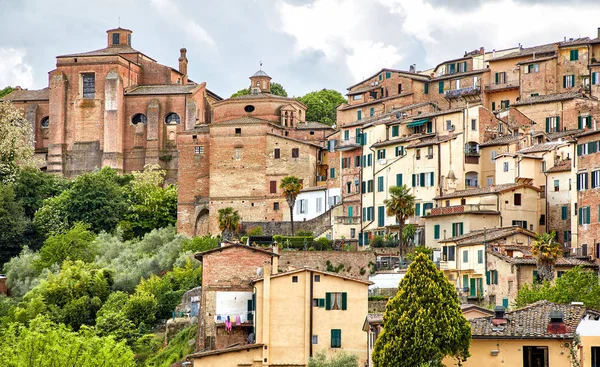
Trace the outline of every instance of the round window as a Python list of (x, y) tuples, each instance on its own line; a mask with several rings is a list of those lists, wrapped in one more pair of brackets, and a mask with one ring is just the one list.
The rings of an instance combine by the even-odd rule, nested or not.
[(246, 105), (244, 108), (245, 112), (250, 113), (254, 111), (255, 109), (256, 108), (252, 105)]
[(41, 120), (40, 124), (42, 128), (48, 128), (49, 124), (49, 117), (45, 117)]

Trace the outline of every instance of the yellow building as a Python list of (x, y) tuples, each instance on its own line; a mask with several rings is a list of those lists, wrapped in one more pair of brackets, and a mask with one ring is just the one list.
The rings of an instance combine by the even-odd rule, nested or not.
[(187, 358), (197, 366), (307, 366), (310, 357), (321, 351), (331, 356), (343, 351), (359, 356), (359, 365), (363, 366), (367, 358), (367, 340), (362, 330), (364, 321), (368, 311), (368, 286), (372, 283), (366, 281), (308, 268), (304, 268), (281, 273), (272, 273), (270, 262), (266, 262), (263, 271), (264, 277), (254, 280), (254, 333), (248, 338), (251, 343), (244, 345), (237, 345), (219, 350), (193, 354)]
[[(470, 350), (471, 357), (461, 364), (465, 367), (502, 367), (506, 366), (545, 367), (597, 366), (600, 361), (600, 313), (589, 310), (580, 304), (556, 304), (546, 301), (539, 301), (526, 307), (506, 313), (501, 305), (495, 309), (495, 315), (470, 320), (472, 331), (472, 338)], [(456, 360), (447, 357), (443, 362), (447, 366), (457, 366)], [(580, 345), (572, 345), (575, 334), (581, 335)], [(571, 355), (575, 356), (577, 364), (573, 364)]]

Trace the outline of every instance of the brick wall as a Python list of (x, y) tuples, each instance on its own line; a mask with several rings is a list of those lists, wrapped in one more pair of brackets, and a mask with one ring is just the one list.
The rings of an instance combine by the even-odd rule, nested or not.
[[(338, 266), (343, 263), (344, 269), (338, 274), (364, 279), (368, 279), (370, 272), (369, 263), (376, 263), (376, 256), (375, 252), (368, 251), (360, 252), (336, 251), (291, 251), (281, 251), (281, 255), (279, 259), (279, 268), (284, 271), (290, 268), (308, 267), (323, 271), (327, 271), (327, 261), (329, 261), (334, 268)], [(361, 269), (363, 269), (364, 274), (361, 274)]]

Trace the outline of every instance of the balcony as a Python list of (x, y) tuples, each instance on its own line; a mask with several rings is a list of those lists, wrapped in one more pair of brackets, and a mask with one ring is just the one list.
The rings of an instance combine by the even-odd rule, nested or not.
[(345, 224), (343, 225), (352, 224), (359, 224), (360, 222), (360, 217), (358, 216), (336, 216), (335, 219), (336, 224)]
[(448, 99), (457, 99), (462, 97), (471, 96), (476, 96), (480, 94), (481, 90), (479, 86), (471, 86), (467, 87), (453, 90), (449, 90), (445, 92), (445, 98)]
[(427, 216), (436, 216), (447, 215), (468, 213), (485, 212), (496, 212), (495, 205), (491, 204), (466, 204), (462, 205), (448, 206), (444, 207), (432, 208)]
[(508, 80), (500, 81), (497, 83), (493, 82), (486, 85), (485, 88), (485, 92), (494, 92), (507, 90), (514, 89), (519, 89), (520, 83), (518, 78), (514, 78)]

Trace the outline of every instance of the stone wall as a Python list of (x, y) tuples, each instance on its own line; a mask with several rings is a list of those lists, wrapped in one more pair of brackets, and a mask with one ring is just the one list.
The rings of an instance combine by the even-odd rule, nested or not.
[(340, 275), (351, 276), (367, 280), (370, 273), (370, 268), (369, 263), (375, 264), (376, 260), (376, 253), (369, 251), (359, 252), (337, 251), (282, 251), (279, 260), (279, 269), (285, 271), (291, 268), (308, 267), (323, 271), (327, 271), (327, 260), (333, 267), (337, 267), (343, 264), (344, 268), (338, 272)]
[[(330, 210), (311, 220), (294, 222), (294, 229), (296, 232), (300, 230), (303, 231), (310, 231), (314, 233), (315, 238), (330, 228), (331, 228), (331, 210)], [(272, 221), (268, 222), (242, 222), (242, 231), (246, 231), (255, 227), (261, 227), (265, 235), (287, 235), (291, 234), (291, 221)]]

